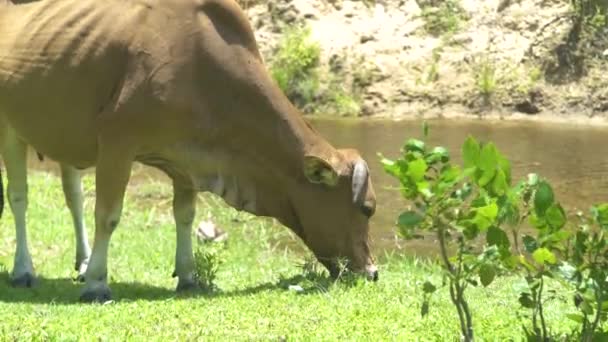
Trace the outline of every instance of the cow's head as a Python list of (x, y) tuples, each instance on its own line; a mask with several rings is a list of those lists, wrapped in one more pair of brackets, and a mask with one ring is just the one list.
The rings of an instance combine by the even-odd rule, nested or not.
[(369, 246), (369, 220), (375, 211), (376, 201), (367, 165), (358, 152), (350, 149), (338, 150), (332, 149), (328, 151), (314, 151), (304, 156), (303, 171), (304, 178), (299, 180), (290, 198), (299, 225), (295, 230), (313, 252), (321, 263), (325, 265), (334, 277), (338, 274), (341, 260), (346, 260), (346, 265), (349, 270), (367, 275), (368, 279), (377, 280), (378, 274)]

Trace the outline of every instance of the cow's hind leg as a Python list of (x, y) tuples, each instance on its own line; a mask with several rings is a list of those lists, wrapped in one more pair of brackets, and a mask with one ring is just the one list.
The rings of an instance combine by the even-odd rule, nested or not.
[(29, 287), (33, 286), (35, 278), (35, 274), (31, 257), (28, 247), (26, 224), (26, 213), (28, 202), (27, 169), (26, 165), (27, 157), (27, 148), (26, 144), (18, 139), (11, 130), (8, 130), (3, 146), (2, 153), (6, 167), (8, 182), (8, 200), (14, 217), (16, 233), (16, 249), (14, 261), (14, 266), (10, 277), (11, 285), (18, 287)]
[(188, 290), (196, 287), (196, 283), (194, 279), (194, 262), (192, 246), (192, 226), (195, 214), (195, 198), (196, 192), (190, 187), (182, 187), (174, 183), (173, 211), (176, 224), (176, 235), (177, 239), (175, 259), (175, 269), (174, 276), (178, 277), (177, 291)]
[(95, 237), (90, 261), (85, 274), (85, 286), (80, 297), (81, 301), (88, 302), (103, 302), (111, 299), (111, 292), (107, 282), (107, 264), (108, 250), (111, 236), (118, 224), (121, 214), (126, 187), (130, 176), (133, 154), (128, 152), (124, 147), (117, 142), (112, 142), (113, 137), (108, 139), (100, 139), (100, 149), (96, 169)]
[(91, 251), (89, 246), (87, 233), (84, 221), (83, 208), (83, 195), (81, 177), (80, 172), (75, 168), (65, 164), (61, 164), (61, 174), (62, 182), (66, 203), (72, 215), (75, 233), (76, 243), (76, 253), (75, 268), (79, 273), (78, 279), (84, 282), (84, 276), (89, 260)]

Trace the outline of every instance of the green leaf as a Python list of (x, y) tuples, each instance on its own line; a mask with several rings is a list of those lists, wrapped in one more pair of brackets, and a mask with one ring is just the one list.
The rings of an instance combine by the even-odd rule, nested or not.
[(482, 170), (480, 177), (477, 180), (479, 186), (484, 187), (490, 183), (494, 177), (496, 173), (496, 169), (494, 168), (492, 169)]
[(417, 182), (416, 185), (417, 191), (421, 193), (425, 198), (430, 198), (434, 195), (433, 194), (430, 190), (430, 184), (426, 181), (419, 181), (421, 182)]
[(507, 234), (501, 229), (496, 227), (497, 226), (491, 226), (488, 230), (486, 236), (486, 240), (489, 246), (490, 245), (494, 245), (499, 247), (508, 248), (510, 244)]
[(522, 307), (531, 309), (535, 307), (535, 304), (531, 297), (528, 293), (521, 293), (519, 299), (519, 301)]
[(495, 267), (489, 264), (482, 264), (479, 270), (479, 276), (481, 284), (486, 287), (491, 284), (494, 279), (496, 275), (496, 272)]
[(427, 120), (423, 121), (423, 135), (425, 138), (428, 137), (429, 133), (429, 126), (427, 121), (425, 121)]
[(424, 153), (425, 149), (425, 144), (424, 142), (417, 139), (410, 139), (406, 142), (404, 147), (406, 151), (416, 151)]
[(571, 320), (582, 324), (584, 321), (585, 320), (583, 315), (578, 313), (576, 314), (566, 314), (566, 317)]
[(566, 215), (563, 209), (559, 203), (554, 203), (546, 210), (545, 214), (545, 218), (550, 227), (554, 229), (562, 229), (566, 222)]
[(465, 141), (462, 147), (462, 153), (463, 163), (465, 168), (477, 167), (478, 162), (480, 157), (480, 146), (478, 142), (470, 135)]
[(434, 293), (437, 289), (437, 287), (427, 280), (427, 281), (424, 282), (423, 287), (423, 292), (429, 294)]
[(594, 216), (594, 218), (599, 225), (603, 228), (604, 228), (608, 226), (608, 203), (604, 203), (597, 205), (592, 208)]
[(399, 217), (397, 222), (399, 227), (409, 228), (413, 228), (417, 227), (420, 223), (424, 221), (424, 217), (418, 213), (414, 211), (407, 211), (402, 213)]
[(509, 186), (507, 182), (507, 177), (502, 169), (498, 169), (492, 183), (492, 189), (497, 196), (501, 196), (505, 194), (509, 189)]
[(499, 153), (497, 151), (498, 157), (498, 161), (499, 169), (503, 171), (507, 185), (511, 183), (511, 165), (508, 159), (507, 159)]
[(520, 255), (518, 259), (519, 264), (520, 264), (526, 268), (529, 272), (534, 272), (536, 271), (536, 267), (529, 263), (523, 255)]
[(495, 145), (491, 142), (486, 144), (481, 148), (480, 157), (478, 165), (479, 168), (485, 171), (488, 170), (496, 170), (498, 163), (498, 154)]
[(548, 264), (555, 264), (557, 261), (556, 257), (551, 251), (546, 248), (541, 247), (541, 248), (536, 249), (533, 253), (533, 258), (537, 263), (541, 265)]
[(485, 206), (477, 208), (476, 210), (477, 214), (481, 215), (488, 219), (489, 220), (494, 221), (496, 218), (498, 214), (498, 207), (496, 203), (493, 202)]
[(438, 146), (440, 147), (435, 147), (428, 155), (426, 159), (429, 164), (430, 164), (441, 161), (440, 162), (446, 163), (449, 161), (450, 157), (449, 158), (449, 153), (446, 148), (442, 147)]
[(440, 174), (440, 178), (442, 182), (452, 183), (456, 181), (459, 177), (461, 175), (461, 171), (459, 167), (450, 165), (450, 166), (443, 167)]
[(411, 178), (413, 182), (418, 182), (423, 180), (427, 170), (427, 164), (424, 160), (420, 159), (416, 159), (408, 163), (408, 168), (407, 175)]
[(382, 157), (380, 161), (381, 165), (382, 164), (385, 171), (386, 172), (391, 175), (398, 178), (401, 178), (402, 174), (401, 169), (396, 161)]
[(534, 208), (536, 213), (539, 217), (543, 217), (547, 209), (553, 204), (554, 200), (554, 194), (550, 184), (545, 181), (540, 181), (534, 197)]

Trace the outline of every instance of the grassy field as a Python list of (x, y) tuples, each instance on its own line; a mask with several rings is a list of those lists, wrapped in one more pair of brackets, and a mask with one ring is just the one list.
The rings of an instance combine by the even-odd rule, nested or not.
[[(31, 172), (30, 179), (29, 233), (31, 250), (40, 281), (35, 289), (13, 289), (8, 284), (8, 270), (12, 265), (15, 241), (12, 218), (8, 209), (0, 224), (0, 340), (174, 340), (367, 341), (458, 341), (457, 321), (445, 288), (432, 299), (430, 315), (420, 318), (421, 284), (428, 276), (441, 280), (437, 267), (426, 262), (396, 255), (379, 255), (380, 281), (376, 283), (362, 281), (331, 284), (325, 277), (309, 279), (301, 266), (307, 256), (296, 252), (301, 246), (286, 229), (273, 225), (271, 221), (259, 219), (228, 209), (212, 198), (201, 197), (197, 222), (209, 215), (230, 234), (217, 279), (218, 291), (212, 294), (198, 293), (175, 295), (176, 280), (172, 279), (175, 239), (172, 215), (170, 211), (171, 189), (167, 182), (136, 177), (129, 189), (121, 223), (112, 240), (109, 262), (110, 283), (115, 301), (105, 305), (78, 303), (81, 284), (73, 282), (74, 237), (69, 213), (64, 203), (58, 178), (47, 173)], [(516, 293), (517, 278), (504, 278), (485, 288), (474, 288), (470, 293), (478, 340), (502, 341), (523, 339), (519, 306)], [(556, 333), (567, 332), (571, 326), (566, 317), (567, 305), (557, 299), (548, 304), (547, 317)], [(92, 177), (85, 177), (87, 220), (91, 237), (94, 189)], [(302, 290), (295, 290), (289, 285), (299, 285)]]

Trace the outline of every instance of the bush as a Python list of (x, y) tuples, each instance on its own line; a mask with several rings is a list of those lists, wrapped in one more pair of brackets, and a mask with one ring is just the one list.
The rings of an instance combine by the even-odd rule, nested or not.
[(424, 21), (424, 27), (427, 32), (435, 36), (439, 36), (443, 34), (451, 34), (457, 31), (461, 26), (461, 22), (466, 19), (465, 13), (457, 0), (446, 0), (437, 2), (431, 1), (428, 3), (419, 3), (422, 10), (421, 15)]
[(322, 111), (340, 115), (357, 115), (361, 109), (358, 93), (355, 87), (349, 91), (344, 87), (344, 79), (330, 72), (322, 77), (319, 70), (319, 63), (321, 50), (319, 44), (310, 40), (310, 29), (303, 27), (295, 27), (286, 30), (278, 45), (270, 66), (272, 76), (285, 94), (298, 108), (307, 113), (312, 113)]
[(280, 40), (270, 67), (272, 76), (286, 95), (293, 103), (302, 108), (313, 102), (318, 95), (320, 86), (318, 69), (321, 49), (318, 43), (310, 41), (310, 28), (295, 27), (286, 30), (285, 34)]
[(222, 243), (207, 242), (209, 243), (199, 243), (194, 251), (195, 271), (195, 280), (202, 291), (208, 293), (216, 292), (218, 289), (215, 283), (220, 264), (222, 263), (221, 250), (224, 244)]
[[(590, 219), (579, 213), (579, 224), (569, 223), (565, 211), (557, 200), (549, 182), (534, 174), (512, 186), (510, 163), (491, 142), (480, 143), (470, 136), (462, 146), (463, 166), (453, 165), (448, 151), (442, 147), (429, 148), (423, 140), (409, 139), (401, 150), (401, 156), (395, 160), (381, 158), (385, 171), (399, 180), (401, 195), (412, 203), (396, 220), (402, 236), (409, 239), (420, 237), (419, 230), (436, 234), (440, 251), (441, 262), (452, 302), (458, 314), (462, 340), (473, 341), (473, 318), (465, 294), (468, 286), (487, 286), (503, 273), (514, 272), (523, 276), (526, 286), (520, 291), (518, 299), (523, 308), (530, 309), (531, 327), (523, 326), (528, 340), (551, 341), (551, 333), (545, 318), (544, 307), (548, 299), (545, 283), (547, 278), (561, 279), (566, 286), (561, 292), (569, 293), (569, 285), (574, 289), (573, 303), (578, 312), (567, 315), (581, 326), (571, 335), (584, 341), (604, 340), (608, 338), (602, 327), (608, 316), (608, 204), (593, 206)], [(439, 287), (428, 280), (423, 286), (423, 301), (421, 313), (427, 315), (429, 308), (429, 297)], [(534, 234), (520, 236), (520, 228), (527, 221), (533, 229)], [(429, 133), (425, 124), (424, 137)]]

